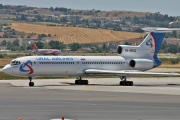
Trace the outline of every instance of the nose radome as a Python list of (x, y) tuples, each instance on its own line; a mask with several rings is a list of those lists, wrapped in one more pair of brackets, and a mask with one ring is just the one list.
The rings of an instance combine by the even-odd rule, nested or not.
[(11, 73), (12, 69), (11, 64), (10, 66), (9, 64), (5, 66), (2, 70), (4, 73), (9, 74)]

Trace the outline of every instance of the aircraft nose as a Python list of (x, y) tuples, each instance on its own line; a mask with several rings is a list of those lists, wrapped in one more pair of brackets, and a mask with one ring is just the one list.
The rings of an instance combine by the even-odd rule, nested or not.
[(9, 64), (5, 66), (2, 70), (4, 73), (9, 74), (12, 72), (12, 68), (10, 64)]

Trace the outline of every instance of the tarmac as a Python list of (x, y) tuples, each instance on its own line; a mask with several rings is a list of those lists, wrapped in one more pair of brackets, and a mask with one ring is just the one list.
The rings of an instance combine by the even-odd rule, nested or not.
[(30, 88), (28, 85), (29, 80), (0, 80), (0, 120), (18, 120), (18, 118), (22, 118), (22, 120), (47, 120), (61, 118), (61, 116), (65, 116), (66, 119), (79, 120), (180, 120), (180, 77), (168, 77), (162, 78), (154, 77), (152, 78), (127, 78), (134, 82), (134, 86), (119, 86), (120, 78), (84, 78), (89, 80), (89, 85), (74, 85), (74, 79), (62, 79), (34, 80), (35, 86)]

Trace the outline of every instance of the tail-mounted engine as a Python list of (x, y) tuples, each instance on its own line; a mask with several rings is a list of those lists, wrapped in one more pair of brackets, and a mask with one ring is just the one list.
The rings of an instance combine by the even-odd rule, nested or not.
[(152, 60), (146, 59), (132, 59), (131, 61), (130, 59), (129, 66), (136, 69), (144, 69), (145, 70), (153, 68), (155, 65), (155, 64)]
[(134, 54), (137, 54), (136, 57), (137, 56), (139, 55), (136, 53), (138, 53), (139, 47), (140, 46), (136, 46), (124, 45), (119, 45), (117, 48), (117, 53), (122, 56), (134, 56)]
[(120, 54), (122, 53), (123, 49), (123, 47), (119, 45), (117, 48), (117, 53)]

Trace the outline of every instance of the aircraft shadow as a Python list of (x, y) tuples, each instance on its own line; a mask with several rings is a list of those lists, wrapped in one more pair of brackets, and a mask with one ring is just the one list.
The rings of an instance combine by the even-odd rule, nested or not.
[[(156, 84), (158, 85), (152, 84), (154, 85), (150, 84), (151, 85), (143, 84), (135, 84), (132, 86), (146, 87), (144, 86), (151, 87), (158, 87), (171, 86), (180, 86), (180, 84)], [(88, 84), (88, 86), (121, 86), (118, 84)], [(65, 82), (61, 82), (64, 84), (68, 84), (72, 86), (75, 85), (73, 86), (77, 86), (77, 84), (73, 83)], [(82, 84), (82, 86), (83, 86), (83, 85)]]
[[(46, 85), (37, 85), (33, 86), (33, 88), (44, 87), (51, 87), (66, 86), (70, 86), (68, 85), (73, 86), (121, 86), (118, 84), (95, 84), (81, 85), (73, 83), (67, 82), (61, 82), (61, 85), (56, 85), (52, 84)], [(143, 87), (166, 87), (164, 86), (171, 87), (180, 87), (180, 84), (156, 84), (158, 85), (152, 84), (154, 85), (150, 84), (148, 85), (146, 84), (135, 84), (132, 86)], [(11, 85), (13, 86), (1, 86), (4, 87), (30, 87), (28, 86), (17, 86)]]

